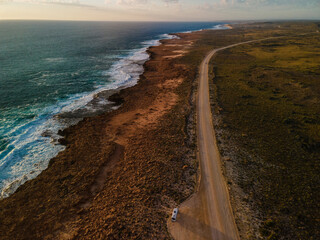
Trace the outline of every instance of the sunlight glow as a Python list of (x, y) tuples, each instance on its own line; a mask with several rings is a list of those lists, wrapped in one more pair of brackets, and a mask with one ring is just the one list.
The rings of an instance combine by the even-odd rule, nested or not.
[(0, 19), (31, 19), (54, 20), (80, 20), (103, 21), (207, 21), (224, 20), (289, 19), (320, 19), (320, 2), (317, 0), (90, 0), (0, 0)]

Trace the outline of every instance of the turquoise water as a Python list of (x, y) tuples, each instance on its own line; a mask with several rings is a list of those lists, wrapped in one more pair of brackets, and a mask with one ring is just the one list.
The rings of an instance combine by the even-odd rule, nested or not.
[[(49, 160), (65, 147), (58, 144), (58, 130), (66, 127), (79, 121), (82, 116), (89, 115), (109, 104), (106, 99), (99, 99), (98, 103), (93, 106), (88, 104), (99, 91), (134, 85), (143, 71), (143, 64), (149, 58), (146, 49), (150, 46), (159, 44), (158, 39), (173, 38), (167, 33), (189, 31), (212, 28), (222, 28), (221, 23), (126, 23), (92, 22), (1, 21), (0, 21), (0, 198), (9, 196), (20, 185), (26, 181), (35, 177), (47, 167)], [(80, 108), (84, 114), (70, 118), (58, 118), (56, 114), (78, 112)]]

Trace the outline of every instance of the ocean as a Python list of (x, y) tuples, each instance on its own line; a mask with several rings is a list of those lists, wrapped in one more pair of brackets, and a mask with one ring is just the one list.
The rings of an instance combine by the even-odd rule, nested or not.
[(96, 114), (100, 112), (110, 103), (104, 98), (98, 99), (95, 104), (89, 104), (95, 95), (102, 91), (132, 86), (137, 83), (139, 77), (143, 72), (143, 64), (148, 60), (149, 56), (146, 51), (148, 47), (160, 44), (158, 40), (173, 38), (169, 33), (188, 32), (203, 29), (224, 29), (223, 23), (213, 22), (181, 23), (104, 22), (28, 21), (0, 21), (0, 199), (7, 197), (11, 194), (23, 183), (34, 178), (47, 168), (50, 159), (65, 148), (57, 142), (59, 138), (58, 131), (78, 122), (82, 117)]

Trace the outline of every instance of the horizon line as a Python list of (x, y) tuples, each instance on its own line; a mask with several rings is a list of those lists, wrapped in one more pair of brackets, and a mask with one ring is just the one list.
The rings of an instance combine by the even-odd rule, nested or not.
[(158, 20), (154, 21), (150, 20), (115, 20), (117, 21), (109, 20), (79, 20), (73, 19), (75, 20), (67, 19), (0, 19), (0, 21), (50, 21), (55, 22), (53, 21), (62, 22), (150, 22), (159, 23), (164, 22), (162, 23), (169, 22), (182, 22), (186, 23), (201, 22), (229, 22), (227, 23), (234, 22), (259, 22), (270, 21), (274, 22), (291, 21), (320, 21), (320, 17), (319, 19), (311, 19), (299, 18), (293, 19), (288, 18), (290, 19), (242, 19), (236, 20), (238, 19), (230, 20), (198, 20), (192, 21), (174, 20), (170, 21), (162, 20)]

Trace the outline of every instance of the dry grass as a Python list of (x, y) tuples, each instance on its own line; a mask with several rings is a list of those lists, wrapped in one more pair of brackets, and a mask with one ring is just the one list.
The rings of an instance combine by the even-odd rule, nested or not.
[[(260, 224), (251, 226), (259, 229), (260, 234), (242, 233), (242, 237), (254, 239), (318, 239), (320, 226), (317, 211), (319, 207), (319, 191), (320, 127), (320, 59), (319, 55), (320, 35), (315, 33), (309, 35), (293, 37), (289, 31), (287, 37), (260, 43), (241, 46), (219, 53), (212, 64), (214, 74), (213, 79), (212, 91), (216, 122), (216, 126), (222, 155), (231, 160), (226, 165), (226, 173), (234, 195), (241, 193), (241, 200), (237, 195), (239, 202), (234, 204), (240, 206), (240, 201), (251, 208), (251, 212)], [(297, 33), (295, 24), (291, 30)], [(309, 23), (308, 27), (316, 25)]]

